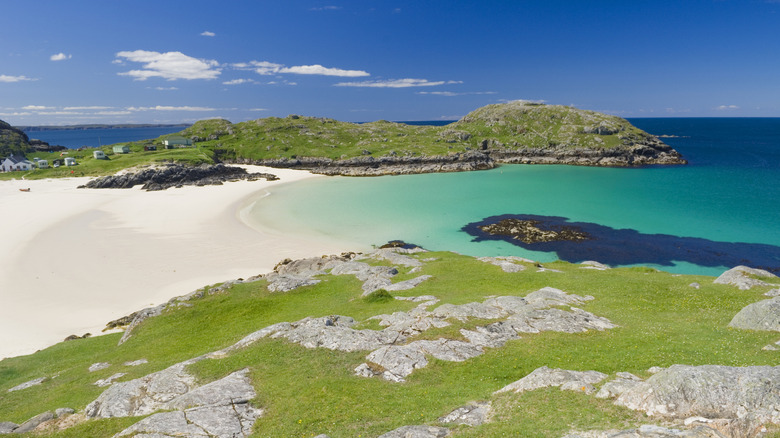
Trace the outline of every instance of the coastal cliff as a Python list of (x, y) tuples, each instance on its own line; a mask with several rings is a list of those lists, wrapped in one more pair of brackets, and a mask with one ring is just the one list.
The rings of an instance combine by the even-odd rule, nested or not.
[(198, 145), (212, 150), (215, 160), (227, 163), (252, 164), (276, 167), (305, 169), (321, 174), (360, 176), (480, 170), (493, 168), (500, 164), (558, 164), (619, 167), (686, 164), (681, 155), (656, 137), (635, 127), (623, 118), (570, 107), (518, 101), (481, 107), (458, 121), (445, 126), (418, 126), (382, 121), (360, 124), (341, 122), (330, 119), (292, 115), (285, 118), (269, 118), (234, 124), (222, 119), (201, 121), (180, 133), (190, 138)]

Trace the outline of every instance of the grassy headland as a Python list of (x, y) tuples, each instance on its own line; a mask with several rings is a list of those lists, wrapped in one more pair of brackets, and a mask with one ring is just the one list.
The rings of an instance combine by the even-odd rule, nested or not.
[[(622, 118), (569, 107), (521, 102), (511, 102), (477, 109), (458, 121), (445, 126), (418, 126), (382, 121), (361, 124), (342, 122), (331, 119), (292, 115), (284, 118), (273, 117), (238, 123), (217, 119), (199, 121), (179, 133), (144, 141), (127, 143), (131, 151), (129, 155), (113, 154), (111, 146), (101, 148), (110, 160), (94, 160), (90, 148), (68, 152), (80, 163), (76, 167), (64, 169), (41, 169), (26, 174), (24, 178), (43, 178), (73, 175), (107, 175), (123, 168), (160, 162), (203, 163), (252, 163), (280, 167), (297, 167), (324, 173), (362, 174), (403, 173), (483, 169), (502, 163), (554, 163), (608, 166), (623, 166), (653, 164), (679, 164), (684, 162), (676, 152), (653, 136), (640, 130)], [(173, 135), (180, 135), (193, 141), (193, 148), (164, 149), (161, 142)], [(36, 152), (28, 156), (53, 161), (60, 158), (59, 153)], [(425, 164), (458, 161), (454, 166), (425, 166)], [(157, 151), (145, 152), (144, 145), (157, 145)], [(0, 175), (4, 180), (19, 175)]]

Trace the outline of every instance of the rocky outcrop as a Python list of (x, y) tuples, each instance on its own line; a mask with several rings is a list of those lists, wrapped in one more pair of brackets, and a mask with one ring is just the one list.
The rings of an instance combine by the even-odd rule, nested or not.
[(482, 402), (470, 403), (456, 409), (447, 415), (438, 419), (439, 423), (444, 424), (459, 425), (478, 426), (486, 423), (490, 421), (492, 412), (492, 403), (488, 401), (486, 402)]
[(683, 430), (652, 425), (644, 425), (635, 429), (579, 432), (573, 432), (564, 436), (563, 438), (727, 438), (716, 430), (706, 426), (698, 426), (692, 429)]
[(725, 419), (730, 421), (729, 429), (732, 437), (754, 437), (761, 425), (768, 423), (780, 424), (780, 367), (759, 366), (743, 367), (732, 367), (712, 365), (695, 366), (675, 365), (653, 375), (645, 381), (622, 393), (617, 399), (616, 404), (644, 412), (651, 416), (666, 418), (686, 419), (692, 417), (702, 417), (706, 419)]
[(202, 386), (196, 386), (194, 377), (185, 371), (186, 365), (199, 359), (178, 364), (169, 368), (132, 381), (115, 383), (86, 408), (86, 415), (91, 418), (104, 418), (148, 415), (161, 410), (172, 411), (153, 414), (119, 433), (117, 437), (130, 435), (139, 436), (170, 437), (185, 436), (211, 438), (230, 438), (249, 435), (255, 420), (263, 413), (248, 404), (256, 395), (248, 375), (248, 369), (235, 372), (221, 379)]
[(42, 384), (49, 379), (46, 377), (40, 377), (42, 378), (37, 378), (27, 382), (22, 383), (7, 390), (7, 392), (12, 392), (21, 390)]
[(741, 290), (747, 290), (756, 286), (771, 286), (773, 283), (768, 283), (755, 277), (761, 277), (770, 279), (777, 279), (778, 277), (770, 272), (765, 270), (752, 268), (745, 266), (737, 266), (726, 271), (713, 281), (717, 284), (727, 284), (736, 286)]
[(317, 258), (310, 258), (293, 261), (288, 259), (280, 263), (274, 268), (274, 272), (265, 275), (265, 279), (269, 282), (268, 289), (273, 292), (286, 292), (303, 286), (314, 285), (321, 281), (315, 277), (329, 273), (333, 275), (352, 275), (362, 282), (363, 297), (380, 289), (391, 291), (410, 290), (432, 276), (424, 275), (397, 283), (392, 283), (392, 277), (398, 274), (398, 268), (391, 266), (378, 266), (359, 261), (372, 259), (389, 261), (395, 265), (402, 265), (408, 267), (420, 267), (422, 262), (405, 254), (423, 251), (425, 250), (409, 250), (398, 248), (391, 249), (380, 249), (365, 255), (346, 253), (339, 256), (325, 256)]
[(732, 320), (729, 324), (730, 327), (752, 330), (771, 331), (780, 332), (780, 296), (774, 298), (760, 301), (749, 305), (742, 309)]
[(543, 366), (535, 370), (530, 374), (517, 381), (510, 384), (498, 390), (494, 394), (509, 392), (519, 393), (536, 389), (550, 387), (559, 387), (563, 390), (570, 390), (581, 391), (590, 394), (596, 391), (594, 385), (600, 382), (607, 377), (607, 375), (596, 371), (574, 371), (559, 369), (553, 369)]
[(555, 331), (573, 333), (614, 328), (614, 324), (605, 319), (575, 307), (565, 310), (552, 306), (571, 306), (594, 298), (571, 295), (554, 288), (543, 288), (528, 295), (524, 298), (515, 296), (495, 297), (480, 303), (469, 303), (461, 305), (444, 304), (431, 311), (426, 310), (434, 302), (426, 301), (409, 313), (397, 312), (392, 315), (381, 315), (376, 317), (381, 325), (406, 336), (412, 336), (429, 328), (446, 326), (448, 318), (466, 322), (469, 318), (492, 319), (499, 321), (471, 330), (461, 329), (460, 333), (466, 341), (449, 339), (421, 340), (399, 345), (395, 344), (384, 346), (370, 353), (366, 358), (367, 362), (356, 367), (355, 374), (366, 377), (380, 376), (389, 381), (401, 382), (414, 371), (428, 365), (428, 356), (447, 361), (463, 361), (483, 354), (485, 348), (501, 348), (508, 340), (518, 339), (520, 333), (538, 333), (544, 331)]
[(443, 438), (447, 436), (449, 432), (449, 429), (441, 427), (429, 426), (404, 426), (381, 435), (378, 438)]
[(163, 166), (147, 168), (133, 173), (128, 173), (99, 177), (78, 188), (131, 188), (138, 185), (142, 185), (142, 189), (149, 191), (164, 190), (173, 187), (180, 187), (186, 185), (218, 185), (225, 182), (242, 180), (255, 181), (261, 179), (271, 181), (279, 179), (274, 175), (266, 173), (249, 173), (243, 168), (232, 166), (226, 166), (222, 164), (212, 165), (203, 165), (195, 167), (176, 164), (171, 164)]

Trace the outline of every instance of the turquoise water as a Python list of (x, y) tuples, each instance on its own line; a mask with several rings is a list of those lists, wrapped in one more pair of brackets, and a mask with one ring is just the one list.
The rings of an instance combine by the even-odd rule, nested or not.
[[(494, 215), (523, 214), (566, 217), (572, 221), (596, 223), (617, 229), (631, 229), (643, 233), (708, 239), (717, 242), (739, 242), (780, 246), (780, 119), (638, 119), (631, 122), (654, 134), (680, 136), (664, 139), (692, 162), (688, 166), (654, 167), (627, 169), (529, 165), (505, 165), (489, 171), (366, 178), (322, 178), (279, 187), (269, 196), (256, 203), (252, 213), (257, 219), (283, 232), (311, 232), (369, 245), (378, 245), (394, 239), (401, 239), (432, 250), (448, 250), (475, 256), (519, 255), (545, 262), (557, 259), (557, 253), (529, 251), (502, 241), (473, 241), (473, 237), (461, 230), (466, 225)], [(670, 266), (656, 266), (669, 272), (718, 275), (726, 266), (700, 266), (681, 260)]]

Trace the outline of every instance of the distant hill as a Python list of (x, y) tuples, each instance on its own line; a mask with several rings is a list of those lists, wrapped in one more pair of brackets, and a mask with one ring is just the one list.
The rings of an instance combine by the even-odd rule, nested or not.
[(16, 128), (23, 131), (36, 131), (59, 130), (76, 130), (99, 129), (117, 129), (140, 128), (151, 128), (174, 127), (180, 127), (185, 128), (191, 125), (189, 124), (84, 124), (80, 125), (66, 125), (62, 126), (52, 125), (30, 126), (17, 126)]

